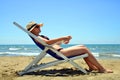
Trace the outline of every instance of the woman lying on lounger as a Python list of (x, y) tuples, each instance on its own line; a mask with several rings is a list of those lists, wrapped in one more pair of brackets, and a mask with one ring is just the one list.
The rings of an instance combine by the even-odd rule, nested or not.
[[(59, 51), (64, 55), (68, 57), (71, 56), (75, 56), (80, 55), (86, 53), (88, 54), (88, 57), (84, 58), (84, 59), (87, 64), (89, 68), (89, 71), (98, 70), (98, 72), (103, 73), (113, 73), (113, 71), (108, 69), (105, 69), (96, 59), (89, 50), (88, 48), (83, 45), (79, 45), (66, 48), (62, 48), (60, 45), (62, 41), (64, 44), (68, 44), (69, 42), (72, 38), (71, 36), (66, 36), (58, 38), (52, 39), (49, 40), (49, 38), (45, 36), (40, 36), (39, 34), (41, 31), (41, 27), (43, 26), (42, 22), (41, 24), (38, 24), (34, 22), (29, 22), (31, 23), (28, 23), (26, 27), (28, 31), (29, 31), (37, 36), (39, 36), (39, 38), (41, 38), (45, 43), (50, 44), (48, 45), (54, 44), (53, 47), (54, 48), (58, 51)], [(36, 42), (40, 44), (40, 43), (36, 41)]]

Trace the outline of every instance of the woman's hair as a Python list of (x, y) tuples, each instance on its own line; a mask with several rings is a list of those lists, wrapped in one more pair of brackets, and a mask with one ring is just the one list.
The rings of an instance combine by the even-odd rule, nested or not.
[(42, 35), (40, 35), (41, 37), (46, 39), (48, 40), (50, 39), (46, 36)]

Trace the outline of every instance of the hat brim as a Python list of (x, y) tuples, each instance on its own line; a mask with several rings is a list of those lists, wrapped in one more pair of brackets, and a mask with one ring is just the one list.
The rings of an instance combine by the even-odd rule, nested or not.
[(35, 25), (41, 27), (43, 26), (43, 23), (41, 23), (39, 24)]
[(29, 31), (31, 31), (37, 26), (42, 27), (43, 25), (43, 23), (39, 23), (41, 24), (38, 24), (31, 28)]

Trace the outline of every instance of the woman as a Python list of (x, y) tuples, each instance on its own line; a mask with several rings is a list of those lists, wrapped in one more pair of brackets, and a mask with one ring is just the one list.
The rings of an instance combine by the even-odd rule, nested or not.
[[(68, 57), (71, 56), (75, 56), (80, 55), (86, 53), (88, 54), (88, 57), (84, 58), (84, 59), (87, 64), (89, 68), (89, 71), (96, 70), (98, 70), (98, 72), (103, 73), (113, 73), (113, 71), (108, 69), (105, 69), (96, 59), (88, 49), (89, 48), (87, 48), (83, 45), (79, 45), (66, 48), (62, 48), (60, 45), (63, 41), (64, 44), (68, 44), (69, 42), (72, 38), (71, 36), (66, 36), (62, 37), (49, 40), (50, 39), (44, 36), (39, 36), (40, 31), (41, 33), (41, 27), (43, 26), (42, 22), (41, 24), (38, 24), (34, 22), (29, 22), (31, 23), (28, 23), (27, 27), (26, 25), (27, 30), (34, 34), (40, 38), (46, 43), (50, 45), (53, 44), (54, 44), (53, 47), (54, 48), (59, 51), (64, 55)], [(40, 44), (37, 40), (36, 42)]]

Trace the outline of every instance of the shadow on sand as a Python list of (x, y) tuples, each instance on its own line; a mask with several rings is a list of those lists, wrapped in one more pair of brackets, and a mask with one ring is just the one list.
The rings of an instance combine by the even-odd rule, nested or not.
[(48, 76), (72, 76), (85, 75), (84, 73), (79, 70), (75, 70), (66, 68), (64, 69), (59, 69), (47, 70), (43, 70), (35, 72), (28, 73), (25, 75), (35, 75)]

